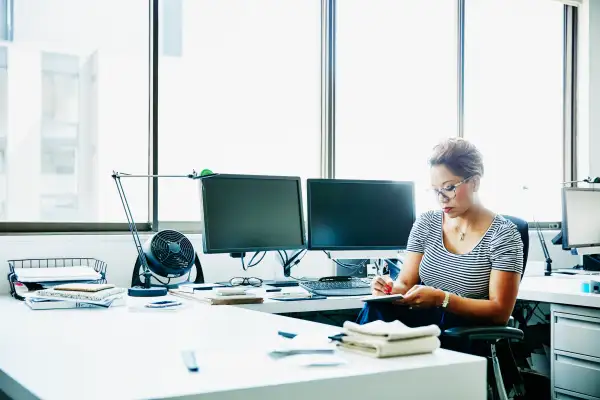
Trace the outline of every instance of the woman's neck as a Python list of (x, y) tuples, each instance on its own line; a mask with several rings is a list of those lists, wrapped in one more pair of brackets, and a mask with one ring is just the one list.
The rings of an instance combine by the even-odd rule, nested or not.
[(481, 217), (487, 213), (487, 210), (479, 204), (475, 203), (464, 213), (460, 216), (456, 218), (456, 226), (457, 226), (464, 230), (468, 227), (472, 228), (477, 229), (478, 223), (482, 221)]

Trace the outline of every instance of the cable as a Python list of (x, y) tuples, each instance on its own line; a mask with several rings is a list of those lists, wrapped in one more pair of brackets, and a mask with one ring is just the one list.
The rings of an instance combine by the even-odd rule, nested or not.
[(246, 271), (247, 271), (247, 269), (245, 265), (244, 257), (243, 253), (242, 256), (240, 258), (243, 270)]
[[(520, 382), (519, 381), (520, 385), (524, 385), (524, 381), (525, 382), (520, 369), (513, 352), (510, 340), (507, 340), (507, 345), (515, 367), (516, 367)], [(513, 384), (513, 387), (517, 390), (516, 385)], [(522, 395), (522, 392), (518, 394)]]
[(337, 265), (341, 267), (349, 270), (354, 272), (357, 271), (366, 266), (366, 262), (362, 262), (358, 264), (345, 264), (333, 259), (332, 261)]
[(258, 265), (264, 258), (266, 254), (266, 251), (264, 251), (263, 250), (262, 255), (254, 264), (252, 262), (257, 255), (262, 252), (255, 253), (253, 257), (251, 258), (250, 262), (247, 267), (248, 268), (254, 267)]
[(256, 257), (259, 252), (255, 252), (253, 256), (251, 258), (247, 266), (248, 269)]
[(355, 268), (355, 270), (366, 267), (368, 260), (364, 260), (356, 264), (346, 264), (332, 258), (330, 253), (326, 252), (328, 251), (323, 250), (323, 251), (327, 256), (327, 257), (339, 266), (344, 268), (351, 269)]
[(280, 250), (277, 250), (277, 252), (280, 258), (283, 265), (287, 264), (286, 263), (284, 258)]
[(525, 318), (524, 324), (526, 327), (530, 320), (533, 316), (536, 310), (539, 305), (539, 303), (536, 303), (534, 307), (528, 310), (527, 314)]
[[(169, 284), (171, 279), (169, 277), (167, 283), (164, 282), (155, 275), (156, 274), (151, 273), (151, 277), (153, 278), (161, 284), (163, 285), (167, 285)], [(138, 277), (141, 278), (141, 277), (145, 275), (142, 273), (143, 274), (139, 274)], [(140, 282), (143, 284), (142, 280), (140, 279)]]
[(284, 262), (281, 254), (279, 254), (283, 264), (284, 275), (291, 276), (290, 273), (291, 268), (296, 265), (300, 263), (300, 262), (308, 252), (309, 251), (305, 249), (301, 249), (303, 250), (300, 250), (289, 258)]

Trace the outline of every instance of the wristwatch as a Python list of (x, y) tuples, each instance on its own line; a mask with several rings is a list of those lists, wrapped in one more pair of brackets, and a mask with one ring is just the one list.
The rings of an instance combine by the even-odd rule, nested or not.
[(450, 297), (450, 293), (445, 291), (444, 293), (445, 295), (442, 305), (442, 308), (446, 308), (449, 302)]

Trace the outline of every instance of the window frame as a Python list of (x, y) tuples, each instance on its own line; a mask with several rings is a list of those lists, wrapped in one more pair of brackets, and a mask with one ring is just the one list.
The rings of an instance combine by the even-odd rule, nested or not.
[[(321, 157), (320, 162), (321, 178), (335, 178), (335, 155), (336, 55), (336, 38), (337, 0), (321, 0)], [(576, 96), (577, 78), (577, 50), (578, 10), (576, 6), (564, 4), (564, 8), (563, 77), (563, 116), (564, 182), (573, 181), (576, 174), (576, 162), (577, 148), (576, 144), (577, 112)], [(160, 106), (158, 88), (160, 51), (162, 38), (159, 33), (160, 0), (148, 0), (150, 29), (148, 33), (149, 59), (149, 83), (150, 95), (148, 101), (148, 174), (158, 175), (158, 153), (159, 149), (158, 110)], [(129, 231), (128, 223), (90, 222), (10, 222), (0, 222), (0, 235), (41, 234), (73, 234), (77, 233), (92, 234), (122, 234)], [(148, 208), (147, 221), (135, 222), (138, 232), (155, 232), (161, 229), (176, 229), (185, 233), (201, 233), (201, 221), (161, 221), (158, 212), (158, 197), (159, 185), (158, 178), (150, 178), (148, 188)], [(458, 136), (462, 137), (464, 133), (464, 46), (465, 0), (454, 0), (456, 4), (456, 37), (458, 92), (457, 112), (458, 122)], [(0, 0), (0, 38), (12, 42), (14, 29), (12, 10), (12, 0)], [(560, 230), (561, 221), (542, 221), (537, 223), (529, 222), (530, 227), (539, 226), (543, 229)]]

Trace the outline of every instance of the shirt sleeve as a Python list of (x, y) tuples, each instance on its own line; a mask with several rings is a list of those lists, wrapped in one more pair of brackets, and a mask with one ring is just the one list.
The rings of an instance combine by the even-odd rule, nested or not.
[(431, 222), (431, 216), (429, 212), (427, 212), (419, 216), (414, 223), (410, 233), (407, 245), (407, 251), (412, 252), (424, 254), (427, 240), (429, 233)]
[(520, 234), (514, 224), (508, 221), (498, 228), (492, 237), (490, 243), (490, 254), (492, 269), (523, 274), (523, 245)]

